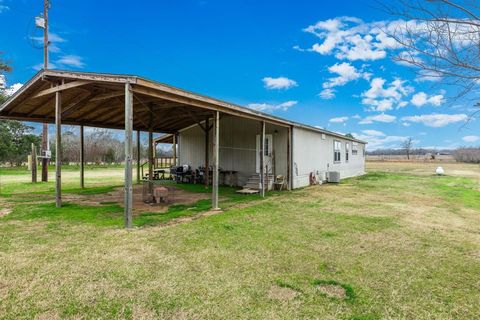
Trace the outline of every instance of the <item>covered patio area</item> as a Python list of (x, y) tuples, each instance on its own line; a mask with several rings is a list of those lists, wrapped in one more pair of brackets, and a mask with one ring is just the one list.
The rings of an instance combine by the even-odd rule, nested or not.
[[(56, 207), (62, 207), (62, 168), (61, 159), (62, 149), (62, 125), (80, 125), (81, 156), (80, 185), (84, 188), (84, 126), (125, 130), (125, 138), (124, 215), (126, 228), (132, 227), (134, 199), (133, 170), (134, 161), (133, 157), (134, 131), (136, 131), (137, 147), (140, 147), (140, 132), (148, 132), (149, 192), (153, 194), (154, 183), (151, 178), (154, 174), (154, 133), (164, 133), (170, 136), (176, 153), (179, 131), (196, 126), (205, 132), (204, 149), (204, 158), (205, 168), (212, 167), (211, 188), (212, 210), (219, 210), (218, 200), (220, 143), (220, 119), (234, 117), (256, 122), (260, 138), (259, 161), (260, 172), (265, 172), (265, 138), (267, 125), (285, 128), (288, 133), (288, 142), (286, 150), (287, 168), (287, 184), (290, 189), (291, 178), (291, 123), (287, 121), (222, 101), (196, 94), (136, 76), (44, 70), (36, 75), (0, 107), (0, 118), (45, 123), (55, 123), (55, 146)], [(269, 175), (260, 174), (261, 196), (265, 195), (265, 180)], [(139, 152), (137, 152), (137, 183), (141, 181)], [(174, 154), (175, 163), (178, 157)]]

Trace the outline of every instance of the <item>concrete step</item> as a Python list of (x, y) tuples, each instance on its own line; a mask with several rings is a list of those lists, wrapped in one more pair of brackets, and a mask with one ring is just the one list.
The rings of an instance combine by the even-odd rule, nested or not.
[[(260, 181), (260, 177), (256, 176), (252, 176), (248, 178), (248, 181)], [(270, 176), (268, 176), (268, 180), (270, 181), (274, 179), (274, 176), (272, 175)]]

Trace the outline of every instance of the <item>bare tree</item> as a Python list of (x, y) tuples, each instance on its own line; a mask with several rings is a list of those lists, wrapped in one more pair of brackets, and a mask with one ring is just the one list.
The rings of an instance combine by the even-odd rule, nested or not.
[(411, 152), (413, 147), (413, 139), (410, 137), (409, 136), (402, 144), (402, 146), (401, 146), (405, 153), (407, 157), (407, 159), (410, 159)]
[(462, 147), (455, 150), (454, 154), (453, 154), (456, 161), (461, 162), (476, 163), (480, 163), (480, 148), (476, 148), (472, 147), (468, 148), (469, 147)]
[(468, 94), (477, 89), (480, 82), (480, 6), (478, 1), (474, 0), (397, 0), (394, 5), (383, 5), (390, 14), (399, 18), (397, 22), (385, 32), (397, 42), (400, 50), (393, 59), (398, 62), (417, 67), (417, 72), (420, 77), (442, 79), (442, 83), (457, 85), (461, 87), (457, 98)]

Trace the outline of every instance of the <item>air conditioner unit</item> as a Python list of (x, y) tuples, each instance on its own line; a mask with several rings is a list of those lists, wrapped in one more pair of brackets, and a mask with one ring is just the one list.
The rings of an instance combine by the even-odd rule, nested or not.
[(335, 171), (332, 171), (328, 172), (328, 182), (331, 183), (339, 183), (340, 181), (340, 172)]

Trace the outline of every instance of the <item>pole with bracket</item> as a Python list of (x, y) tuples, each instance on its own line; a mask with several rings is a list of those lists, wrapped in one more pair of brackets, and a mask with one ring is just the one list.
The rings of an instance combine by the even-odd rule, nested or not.
[(124, 210), (125, 228), (132, 228), (132, 222), (133, 217), (132, 213), (133, 209), (133, 194), (132, 171), (132, 163), (133, 145), (132, 141), (133, 127), (133, 94), (131, 84), (127, 82), (125, 85), (125, 184), (124, 191), (125, 195), (124, 204)]

